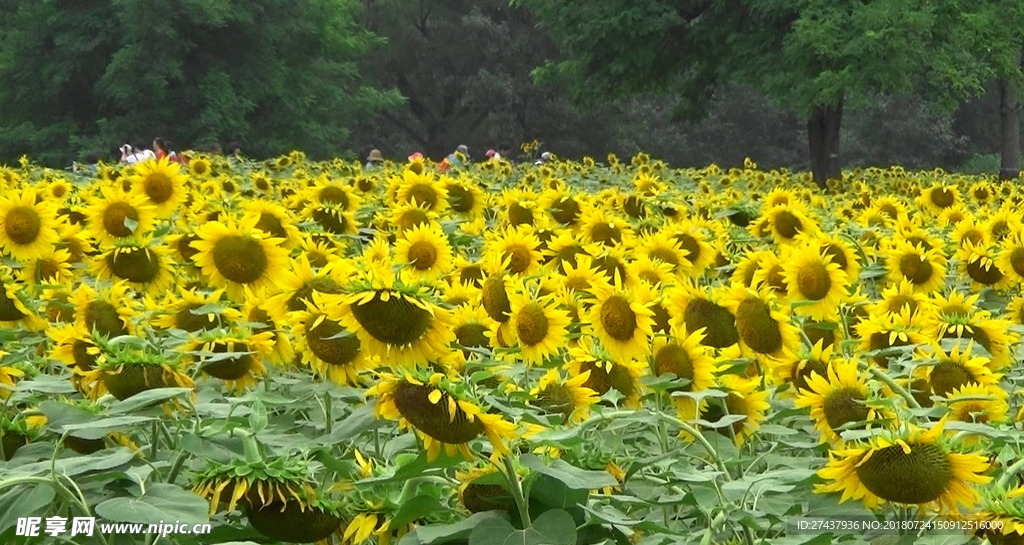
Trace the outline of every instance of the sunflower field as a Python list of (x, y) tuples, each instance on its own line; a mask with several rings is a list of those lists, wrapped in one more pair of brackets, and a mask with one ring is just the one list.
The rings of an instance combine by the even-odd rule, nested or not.
[[(432, 162), (386, 163), (375, 171), (344, 161), (314, 162), (295, 152), (263, 162), (197, 155), (186, 166), (154, 160), (131, 167), (102, 165), (87, 175), (22, 164), (0, 168), (0, 397), (0, 539), (4, 543), (317, 543), (399, 545), (779, 544), (1024, 542), (1024, 444), (1021, 439), (1024, 240), (1019, 183), (933, 171), (858, 169), (823, 194), (804, 173), (760, 169), (749, 159), (743, 168), (674, 169), (645, 155), (530, 165), (488, 162), (440, 172)], [(95, 517), (97, 521), (209, 523), (210, 533), (164, 536), (155, 533), (24, 536), (18, 529), (23, 517)], [(801, 529), (797, 520), (842, 519), (894, 523), (887, 529)]]

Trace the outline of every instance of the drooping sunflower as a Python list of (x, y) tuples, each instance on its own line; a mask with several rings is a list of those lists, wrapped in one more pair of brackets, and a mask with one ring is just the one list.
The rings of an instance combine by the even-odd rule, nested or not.
[(439, 225), (427, 223), (403, 231), (393, 247), (393, 254), (396, 262), (403, 264), (402, 274), (410, 281), (427, 280), (433, 280), (448, 273), (452, 267), (452, 249), (447, 238)]
[(1008, 545), (1019, 544), (1024, 538), (1024, 486), (1009, 491), (998, 485), (983, 487), (980, 491), (981, 499), (980, 510), (975, 514), (968, 515), (965, 519), (973, 522), (979, 520), (989, 522), (989, 528), (985, 530), (979, 530), (976, 535), (983, 537), (990, 543), (1000, 545)]
[(145, 203), (151, 205), (157, 218), (169, 218), (175, 213), (187, 197), (187, 176), (182, 172), (178, 163), (172, 162), (166, 157), (157, 161), (146, 161), (136, 164), (133, 175), (129, 177), (132, 187), (132, 193), (143, 197)]
[(357, 282), (349, 286), (347, 294), (338, 296), (325, 296), (325, 310), (328, 318), (357, 335), (362, 349), (369, 355), (379, 358), (383, 363), (397, 367), (423, 364), (444, 354), (455, 336), (451, 328), (451, 311), (440, 307), (433, 301), (433, 297), (424, 288), (391, 284), (389, 288), (372, 279), (370, 282)]
[(842, 444), (843, 441), (839, 434), (841, 428), (849, 424), (862, 423), (878, 418), (879, 414), (869, 404), (870, 392), (867, 375), (858, 371), (856, 363), (848, 361), (835, 361), (828, 364), (823, 374), (815, 370), (808, 374), (804, 380), (806, 387), (800, 389), (794, 405), (799, 408), (810, 408), (810, 414), (815, 423), (815, 427), (821, 434), (821, 441)]
[(760, 381), (756, 378), (746, 378), (735, 375), (725, 374), (717, 378), (721, 386), (727, 394), (724, 398), (709, 399), (698, 415), (700, 419), (715, 425), (728, 415), (744, 417), (727, 425), (715, 428), (718, 433), (732, 437), (738, 446), (742, 446), (747, 438), (759, 430), (762, 422), (766, 419), (766, 413), (770, 406), (768, 402), (768, 392), (760, 387)]
[(367, 391), (367, 395), (376, 397), (375, 414), (380, 418), (399, 421), (399, 427), (415, 429), (422, 439), (427, 450), (428, 462), (436, 459), (443, 447), (449, 457), (459, 451), (467, 460), (473, 459), (468, 443), (481, 436), (486, 436), (495, 455), (506, 455), (509, 451), (504, 439), (514, 437), (516, 427), (498, 414), (486, 413), (483, 408), (469, 400), (462, 383), (453, 381), (441, 373), (436, 373), (424, 378), (410, 374), (400, 377), (390, 374), (382, 375), (376, 385)]
[(204, 374), (222, 380), (228, 391), (237, 394), (257, 385), (266, 372), (262, 361), (273, 349), (273, 336), (271, 332), (254, 333), (244, 328), (232, 329), (221, 329), (201, 332), (181, 349), (188, 359), (195, 363)]
[(593, 285), (589, 291), (595, 298), (588, 312), (586, 325), (597, 337), (608, 352), (615, 358), (621, 360), (644, 360), (650, 348), (650, 338), (653, 333), (652, 328), (654, 324), (653, 311), (645, 305), (636, 301), (629, 290), (622, 287), (621, 282), (617, 282), (615, 286), (601, 285)]
[(991, 318), (987, 311), (981, 311), (965, 316), (944, 313), (938, 314), (929, 331), (933, 340), (950, 339), (958, 339), (957, 344), (963, 345), (967, 340), (972, 342), (985, 351), (990, 359), (989, 367), (994, 370), (1004, 369), (1012, 363), (1013, 359), (1012, 347), (1019, 340), (1019, 335), (1009, 327), (1013, 324), (1007, 320)]
[(20, 191), (12, 191), (6, 196), (0, 197), (0, 248), (5, 253), (21, 261), (38, 259), (51, 249), (59, 239), (57, 231), (58, 222), (54, 205), (45, 200), (38, 200), (35, 189), (28, 188)]
[(590, 372), (586, 371), (566, 380), (557, 369), (549, 369), (541, 379), (537, 387), (533, 388), (530, 393), (532, 403), (549, 413), (560, 414), (563, 418), (563, 423), (567, 425), (580, 423), (589, 417), (591, 407), (601, 399), (595, 391), (584, 386), (590, 377)]
[(946, 257), (936, 248), (927, 251), (920, 245), (915, 246), (906, 241), (898, 241), (893, 247), (886, 252), (886, 261), (890, 282), (897, 283), (904, 279), (912, 283), (916, 291), (927, 293), (941, 288), (944, 283), (946, 272)]
[(237, 301), (242, 300), (244, 287), (255, 290), (277, 285), (281, 278), (281, 271), (287, 266), (287, 253), (280, 245), (280, 239), (267, 237), (265, 233), (255, 228), (258, 217), (248, 217), (236, 222), (229, 219), (227, 224), (216, 221), (206, 223), (197, 229), (196, 234), (199, 238), (190, 245), (199, 252), (192, 259), (215, 287), (225, 288), (228, 296)]
[(761, 360), (782, 359), (797, 352), (800, 344), (799, 331), (791, 322), (789, 313), (771, 293), (763, 287), (756, 290), (734, 284), (723, 298), (722, 303), (735, 317), (735, 324), (741, 348), (748, 353), (752, 353)]
[(838, 307), (847, 293), (848, 277), (839, 264), (833, 262), (817, 241), (813, 241), (794, 248), (784, 258), (783, 270), (788, 288), (789, 299), (793, 302), (802, 301), (808, 304), (793, 304), (794, 313), (808, 316), (816, 320), (835, 320), (838, 316)]
[(827, 466), (819, 471), (817, 475), (828, 482), (816, 486), (815, 491), (819, 493), (841, 492), (840, 504), (850, 499), (861, 501), (868, 508), (875, 509), (885, 502), (919, 506), (924, 509), (958, 513), (960, 506), (969, 508), (974, 506), (980, 497), (972, 485), (988, 483), (992, 478), (984, 474), (989, 465), (986, 457), (979, 453), (960, 453), (958, 444), (943, 435), (944, 420), (926, 432), (915, 428), (902, 429), (872, 438), (869, 443), (854, 443), (845, 448), (831, 451)]
[(912, 315), (929, 315), (933, 310), (932, 302), (926, 295), (916, 290), (911, 282), (905, 278), (898, 282), (894, 283), (883, 289), (878, 300), (869, 304), (867, 309), (870, 314), (891, 314), (898, 315), (906, 309)]
[(539, 296), (536, 283), (527, 284), (518, 281), (509, 293), (510, 317), (511, 326), (509, 332), (520, 350), (523, 360), (530, 364), (539, 365), (558, 352), (566, 344), (570, 319), (564, 310), (558, 307), (550, 296)]
[(113, 345), (102, 345), (96, 360), (94, 369), (83, 374), (83, 386), (89, 385), (89, 396), (95, 400), (106, 390), (119, 400), (124, 400), (147, 390), (168, 387), (177, 387), (194, 389), (194, 383), (185, 372), (179, 361), (163, 351), (144, 342)]

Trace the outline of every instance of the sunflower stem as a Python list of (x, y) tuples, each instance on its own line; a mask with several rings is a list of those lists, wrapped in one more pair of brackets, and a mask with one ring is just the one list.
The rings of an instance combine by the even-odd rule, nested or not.
[(1024, 469), (1024, 458), (1021, 458), (1008, 467), (1006, 469), (996, 482), (995, 486), (998, 488), (1005, 489), (1011, 478), (1016, 475)]
[(877, 367), (871, 366), (868, 369), (872, 376), (888, 385), (890, 388), (904, 398), (910, 408), (918, 409), (922, 408), (915, 398), (903, 387), (898, 384), (882, 370)]
[(503, 460), (506, 478), (509, 483), (509, 487), (515, 501), (523, 523), (525, 528), (529, 528), (532, 524), (531, 518), (528, 509), (528, 505), (525, 498), (521, 484), (517, 476), (511, 460), (509, 456), (504, 456)]
[(157, 455), (159, 446), (159, 420), (154, 420), (151, 427), (151, 440), (150, 449), (151, 459), (157, 459)]
[(187, 456), (187, 452), (182, 448), (173, 462), (166, 481), (168, 483), (173, 483), (180, 472)]
[(660, 413), (657, 416), (675, 425), (693, 437), (711, 456), (715, 464), (722, 473), (726, 480), (731, 481), (733, 480), (729, 472), (724, 463), (719, 456), (716, 449), (698, 429), (689, 424), (671, 416)]
[(325, 392), (324, 397), (324, 403), (325, 425), (326, 431), (328, 436), (330, 436), (333, 430), (333, 423), (332, 412), (331, 397), (329, 392)]

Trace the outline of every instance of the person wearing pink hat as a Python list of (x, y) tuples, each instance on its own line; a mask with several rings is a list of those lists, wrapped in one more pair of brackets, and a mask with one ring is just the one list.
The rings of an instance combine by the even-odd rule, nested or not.
[(408, 157), (408, 161), (411, 162), (418, 160), (422, 160), (424, 157), (422, 153), (420, 152), (415, 152)]

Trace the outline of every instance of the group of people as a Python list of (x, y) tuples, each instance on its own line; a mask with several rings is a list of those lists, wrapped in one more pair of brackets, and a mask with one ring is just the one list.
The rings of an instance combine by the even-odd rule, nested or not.
[[(438, 170), (447, 171), (453, 168), (459, 168), (471, 162), (468, 145), (459, 145), (455, 151), (443, 159), (438, 165)], [(512, 160), (509, 146), (504, 145), (494, 149), (488, 149), (485, 154), (486, 160), (491, 161)], [(365, 170), (374, 170), (380, 167), (385, 159), (380, 149), (373, 149), (367, 156)], [(541, 165), (553, 159), (551, 152), (544, 151), (535, 162), (536, 165)], [(409, 156), (407, 160), (412, 161), (423, 158), (423, 154), (418, 151)]]
[[(188, 157), (173, 150), (170, 143), (161, 137), (156, 137), (153, 142), (151, 149), (146, 147), (144, 143), (138, 142), (134, 146), (126, 143), (119, 148), (121, 152), (120, 163), (134, 164), (151, 159), (159, 160), (166, 158), (171, 162), (183, 164), (188, 164)], [(241, 145), (233, 141), (228, 147), (229, 154), (236, 156), (241, 156)], [(209, 147), (210, 155), (220, 155), (222, 151), (221, 145), (216, 143)]]

